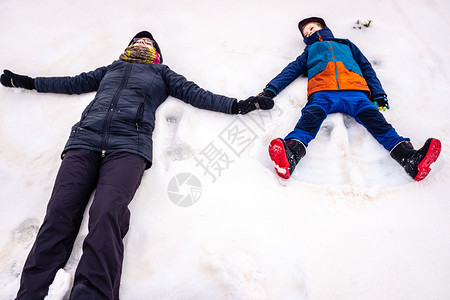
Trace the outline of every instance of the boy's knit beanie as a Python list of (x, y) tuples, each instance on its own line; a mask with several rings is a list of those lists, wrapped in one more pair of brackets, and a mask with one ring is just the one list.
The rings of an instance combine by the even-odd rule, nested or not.
[(147, 31), (142, 31), (138, 33), (131, 39), (131, 40), (128, 46), (130, 46), (135, 38), (148, 38), (154, 41), (155, 43), (155, 48), (158, 53), (159, 53), (160, 57), (160, 61), (162, 64), (163, 60), (163, 57), (159, 46), (155, 39), (153, 37), (151, 33)]

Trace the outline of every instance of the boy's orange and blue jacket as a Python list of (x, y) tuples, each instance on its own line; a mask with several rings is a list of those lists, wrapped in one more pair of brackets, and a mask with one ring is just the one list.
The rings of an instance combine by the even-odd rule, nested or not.
[(302, 74), (306, 73), (308, 77), (308, 97), (314, 93), (320, 91), (359, 90), (370, 93), (370, 99), (378, 96), (385, 95), (383, 88), (374, 71), (370, 63), (358, 48), (350, 41), (346, 39), (336, 39), (329, 28), (325, 26), (324, 28), (316, 32), (309, 37), (304, 37), (304, 41), (307, 46), (302, 54), (294, 61), (284, 68), (282, 72), (273, 79), (267, 84), (266, 89), (273, 91), (276, 95)]

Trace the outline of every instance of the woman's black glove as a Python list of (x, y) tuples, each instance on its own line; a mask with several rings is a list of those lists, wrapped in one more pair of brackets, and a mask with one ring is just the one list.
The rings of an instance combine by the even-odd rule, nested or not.
[(24, 88), (30, 90), (35, 89), (35, 85), (34, 83), (35, 79), (27, 76), (21, 75), (16, 74), (8, 70), (4, 70), (3, 74), (0, 76), (0, 80), (1, 84), (7, 87), (17, 87)]
[(274, 104), (274, 100), (268, 97), (264, 96), (252, 96), (245, 100), (236, 101), (233, 105), (232, 109), (232, 113), (235, 114), (246, 114), (256, 109), (260, 109), (267, 110), (273, 108)]

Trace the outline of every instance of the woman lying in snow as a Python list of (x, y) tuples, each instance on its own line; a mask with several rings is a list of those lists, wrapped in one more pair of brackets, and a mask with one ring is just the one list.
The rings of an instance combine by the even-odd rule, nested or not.
[(155, 110), (171, 95), (199, 108), (230, 114), (245, 114), (258, 108), (269, 109), (273, 107), (273, 100), (266, 97), (252, 97), (242, 101), (214, 94), (201, 88), (162, 64), (163, 58), (159, 47), (150, 32), (142, 31), (133, 38), (120, 58), (110, 65), (73, 77), (39, 77), (34, 79), (5, 70), (0, 82), (5, 86), (35, 89), (39, 92), (78, 94), (96, 91), (95, 97), (84, 111), (79, 122), (74, 125), (62, 155), (63, 160), (58, 173), (45, 218), (24, 267), (17, 299), (44, 299), (57, 271), (65, 265), (71, 253), (90, 195), (96, 190), (89, 214), (88, 234), (84, 240), (83, 252), (76, 271), (70, 300), (99, 299), (119, 299), (119, 289), (124, 251), (122, 240), (129, 229), (130, 214), (128, 206), (140, 184), (144, 171), (152, 165), (152, 134), (155, 124)]

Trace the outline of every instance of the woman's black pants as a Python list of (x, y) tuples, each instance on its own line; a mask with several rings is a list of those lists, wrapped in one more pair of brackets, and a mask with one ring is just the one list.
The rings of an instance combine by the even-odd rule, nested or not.
[(140, 184), (146, 164), (146, 160), (137, 155), (125, 152), (112, 152), (103, 157), (99, 153), (84, 149), (74, 149), (67, 152), (62, 162), (47, 209), (45, 217), (24, 267), (17, 299), (44, 299), (48, 292), (49, 286), (53, 281), (58, 270), (64, 267), (71, 254), (74, 243), (79, 231), (87, 204), (93, 192), (95, 193), (89, 212), (88, 233), (84, 240), (82, 255), (75, 273), (74, 286), (72, 290), (71, 299), (119, 299), (119, 289), (124, 251), (123, 239), (129, 228), (130, 213), (128, 206)]

